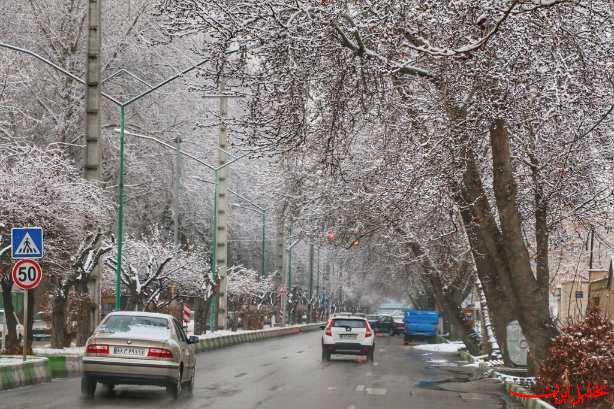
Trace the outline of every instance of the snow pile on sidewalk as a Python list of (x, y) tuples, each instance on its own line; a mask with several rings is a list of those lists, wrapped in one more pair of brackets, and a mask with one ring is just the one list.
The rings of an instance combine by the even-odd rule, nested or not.
[(505, 383), (511, 383), (526, 386), (530, 386), (535, 385), (536, 381), (535, 377), (522, 377), (510, 375), (494, 371), (492, 375), (495, 378)]
[(227, 330), (217, 330), (213, 332), (208, 332), (204, 334), (198, 336), (201, 340), (204, 339), (208, 339), (237, 334), (241, 334), (246, 333), (253, 332), (255, 331), (239, 330), (235, 331)]
[(52, 356), (59, 355), (83, 355), (85, 348), (83, 347), (69, 347), (65, 348), (58, 349), (48, 348), (33, 348), (34, 354), (39, 355), (48, 355), (46, 356), (54, 355)]
[(423, 344), (414, 346), (414, 348), (420, 350), (424, 351), (437, 352), (447, 352), (451, 353), (458, 352), (458, 350), (464, 347), (463, 343), (459, 341), (454, 341), (449, 343), (431, 344)]
[(19, 365), (19, 364), (23, 363), (23, 362), (22, 358), (14, 357), (0, 357), (0, 367), (3, 366)]

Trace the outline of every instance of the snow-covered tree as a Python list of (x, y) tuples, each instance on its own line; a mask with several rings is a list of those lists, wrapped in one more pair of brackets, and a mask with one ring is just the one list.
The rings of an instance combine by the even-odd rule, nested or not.
[[(45, 239), (45, 250), (44, 257), (41, 261), (44, 272), (44, 277), (54, 297), (66, 299), (66, 291), (70, 288), (74, 270), (71, 264), (71, 256), (89, 230), (108, 223), (110, 207), (102, 189), (82, 179), (77, 170), (61, 149), (52, 147), (42, 148), (27, 145), (21, 146), (14, 145), (12, 150), (4, 150), (0, 155), (0, 233), (3, 243), (9, 244), (11, 227), (30, 226), (39, 226), (43, 228)], [(6, 251), (0, 258), (0, 271), (6, 311), (10, 311), (12, 306), (10, 293), (13, 285), (10, 273), (10, 252)]]

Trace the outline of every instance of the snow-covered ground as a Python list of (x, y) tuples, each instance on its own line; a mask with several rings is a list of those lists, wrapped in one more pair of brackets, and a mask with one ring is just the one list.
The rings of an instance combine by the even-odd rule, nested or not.
[(46, 348), (33, 348), (33, 352), (37, 355), (82, 355), (84, 352), (84, 347), (68, 347), (60, 349)]
[(4, 366), (17, 365), (22, 363), (23, 362), (22, 358), (12, 357), (0, 357), (0, 366)]
[[(23, 361), (22, 357), (16, 356), (0, 356), (0, 367), (9, 366), (21, 365), (24, 361)], [(26, 362), (30, 362), (42, 359), (40, 357), (36, 357), (28, 356), (26, 360)]]
[(454, 341), (449, 343), (433, 344), (423, 344), (414, 346), (415, 349), (426, 351), (437, 352), (458, 352), (458, 350), (464, 347), (463, 343), (459, 341)]

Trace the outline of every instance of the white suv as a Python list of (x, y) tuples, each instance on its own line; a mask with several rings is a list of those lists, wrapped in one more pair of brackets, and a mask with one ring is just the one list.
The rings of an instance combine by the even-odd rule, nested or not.
[(322, 360), (330, 361), (332, 354), (365, 355), (369, 361), (373, 361), (375, 345), (374, 338), (374, 333), (366, 318), (347, 315), (349, 316), (335, 316), (328, 320), (322, 339)]

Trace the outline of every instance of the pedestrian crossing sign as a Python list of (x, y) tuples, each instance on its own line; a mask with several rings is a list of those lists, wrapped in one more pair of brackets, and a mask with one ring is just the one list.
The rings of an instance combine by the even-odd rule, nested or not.
[(27, 227), (23, 228), (11, 228), (11, 248), (12, 250), (11, 255), (13, 259), (35, 259), (43, 257), (43, 231), (41, 227)]

